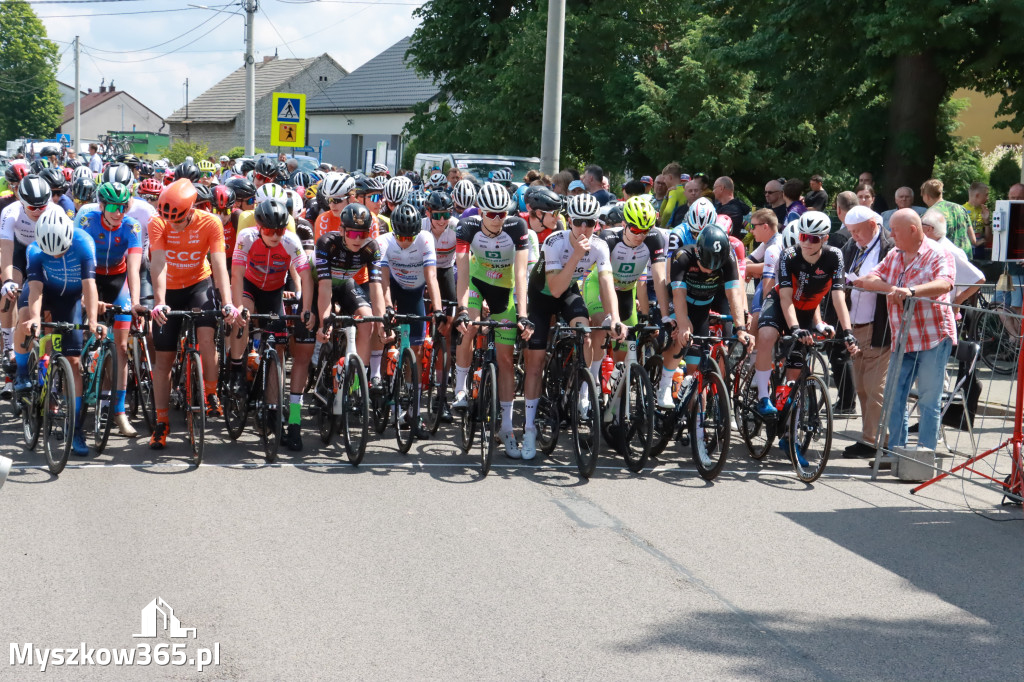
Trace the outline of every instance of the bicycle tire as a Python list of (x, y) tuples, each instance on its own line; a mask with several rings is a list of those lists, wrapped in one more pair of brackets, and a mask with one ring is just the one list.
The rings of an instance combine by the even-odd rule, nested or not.
[[(832, 420), (832, 407), (827, 387), (819, 377), (813, 375), (806, 377), (804, 382), (795, 388), (789, 423), (789, 456), (799, 479), (807, 484), (818, 479), (824, 471), (828, 461), (833, 433)], [(821, 454), (816, 457), (812, 456), (811, 443), (823, 439)], [(807, 464), (802, 464), (794, 451), (797, 443)]]
[[(407, 454), (412, 447), (419, 424), (419, 376), (420, 370), (414, 353), (411, 348), (405, 348), (400, 355), (399, 360), (393, 380), (393, 422), (395, 429), (398, 448), (401, 453)], [(403, 415), (408, 415), (409, 428), (404, 436), (402, 425)]]
[(448, 356), (446, 339), (441, 335), (437, 335), (434, 341), (428, 369), (427, 405), (424, 418), (424, 425), (431, 435), (436, 434), (441, 422), (441, 417), (447, 402), (448, 370), (447, 363)]
[(613, 434), (618, 444), (617, 448), (622, 455), (629, 470), (634, 473), (638, 473), (644, 469), (649, 459), (653, 443), (655, 407), (654, 392), (646, 372), (639, 363), (634, 363), (630, 368), (630, 384), (623, 393), (623, 399), (620, 408), (620, 423)]
[(337, 419), (333, 412), (333, 401), (338, 399), (334, 385), (333, 366), (334, 368), (333, 345), (329, 342), (325, 342), (321, 347), (315, 372), (313, 391), (313, 398), (317, 403), (315, 421), (318, 433), (323, 444), (329, 444), (331, 438), (337, 427)]
[(58, 475), (64, 470), (71, 452), (75, 423), (75, 388), (71, 365), (67, 358), (59, 356), (55, 358), (51, 357), (46, 386), (46, 397), (44, 401), (41, 431), (44, 442), (44, 453), (49, 471), (54, 475)]
[(807, 352), (807, 356), (805, 361), (810, 369), (810, 374), (820, 377), (827, 388), (831, 388), (831, 366), (826, 355), (822, 353), (819, 349), (811, 347)]
[(141, 408), (143, 418), (151, 433), (155, 430), (156, 422), (156, 411), (152, 375), (152, 369), (148, 353), (148, 344), (143, 340), (135, 339), (133, 354), (134, 354), (134, 371), (136, 375), (138, 407)]
[[(575, 399), (570, 406), (570, 427), (574, 456), (580, 476), (584, 478), (590, 478), (594, 471), (599, 457), (601, 436), (599, 404), (596, 381), (587, 368), (575, 368), (571, 385), (574, 389), (572, 395)], [(583, 395), (584, 387), (589, 390), (590, 408), (586, 415), (582, 412), (579, 396)]]
[(379, 389), (371, 394), (371, 405), (374, 431), (376, 435), (381, 435), (386, 429), (391, 416), (389, 397), (393, 390), (393, 376), (388, 375), (386, 368), (387, 364), (387, 348), (385, 348), (381, 360), (381, 381)]
[[(727, 459), (731, 432), (730, 417), (729, 392), (724, 380), (717, 371), (703, 372), (703, 391), (695, 396), (689, 405), (689, 418), (690, 444), (694, 462), (699, 475), (705, 480), (710, 481), (714, 480), (724, 467)], [(707, 459), (703, 458), (699, 452), (703, 445)], [(703, 434), (698, 434), (698, 429), (703, 429)], [(703, 401), (703, 412), (700, 411)], [(714, 429), (708, 428), (710, 423)]]
[(354, 466), (358, 466), (363, 459), (369, 433), (369, 393), (365, 367), (358, 356), (352, 355), (348, 359), (340, 393), (336, 398), (342, 400), (342, 414), (340, 418), (340, 429), (348, 460)]
[(186, 404), (184, 405), (191, 460), (197, 467), (201, 464), (204, 452), (206, 420), (206, 403), (205, 399), (202, 369), (202, 360), (198, 350), (187, 351), (185, 365), (185, 390)]
[(554, 352), (547, 360), (542, 377), (542, 390), (535, 416), (536, 442), (539, 452), (546, 456), (550, 455), (556, 447), (560, 433), (562, 418), (560, 412), (560, 406), (562, 399), (561, 393), (562, 387), (559, 380), (558, 353)]
[[(97, 363), (95, 389), (97, 393), (93, 411), (94, 417), (92, 432), (94, 440), (94, 447), (98, 453), (103, 451), (109, 438), (114, 412), (114, 402), (116, 395), (118, 383), (118, 370), (116, 353), (112, 342), (103, 344)], [(102, 404), (104, 393), (106, 393), (106, 405)], [(83, 412), (87, 409), (83, 406)]]
[[(276, 461), (282, 433), (282, 417), (285, 404), (284, 373), (276, 349), (267, 349), (261, 370), (261, 393), (257, 400), (257, 425), (266, 463), (271, 464)], [(272, 384), (276, 380), (276, 389)], [(273, 408), (276, 402), (277, 408)]]
[[(478, 418), (477, 407), (476, 408), (478, 398), (473, 396), (474, 380), (475, 374), (477, 367), (477, 361), (475, 355), (470, 365), (470, 371), (468, 376), (466, 389), (467, 393), (467, 408), (463, 410), (460, 429), (462, 439), (461, 448), (462, 454), (468, 455), (475, 439), (476, 423)], [(477, 389), (479, 393), (479, 387)]]
[(972, 325), (970, 336), (980, 344), (981, 348), (980, 358), (985, 365), (995, 373), (1001, 375), (1011, 375), (1015, 373), (1021, 346), (1019, 331), (1009, 329), (1003, 321), (1001, 314), (1012, 312), (1002, 305), (995, 305), (990, 308), (988, 313), (978, 315)]
[(497, 395), (496, 381), (497, 371), (494, 363), (488, 363), (483, 367), (477, 403), (480, 420), (480, 467), (481, 477), (487, 476), (491, 466), (496, 445), (497, 434), (499, 426), (499, 405)]
[(777, 430), (776, 424), (763, 420), (754, 410), (758, 400), (758, 394), (752, 371), (744, 376), (735, 405), (736, 423), (750, 457), (757, 462), (763, 460), (770, 450), (774, 441)]
[(29, 358), (30, 377), (32, 382), (32, 388), (25, 391), (21, 399), (22, 403), (20, 407), (22, 420), (23, 432), (25, 440), (25, 450), (30, 451), (36, 447), (40, 435), (42, 418), (42, 409), (40, 403), (40, 389), (38, 383), (38, 345), (30, 351)]

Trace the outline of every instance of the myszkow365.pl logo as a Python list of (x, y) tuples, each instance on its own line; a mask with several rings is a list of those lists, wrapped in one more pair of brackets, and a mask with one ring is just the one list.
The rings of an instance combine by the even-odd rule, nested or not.
[[(45, 671), (47, 667), (112, 666), (193, 666), (201, 673), (205, 667), (219, 665), (220, 653), (219, 642), (213, 644), (212, 648), (198, 648), (190, 655), (187, 642), (163, 642), (153, 645), (147, 642), (141, 642), (132, 648), (94, 648), (83, 642), (76, 648), (40, 648), (31, 643), (10, 643), (10, 665), (39, 666), (40, 671)], [(159, 596), (144, 607), (141, 612), (141, 632), (132, 636), (136, 638), (156, 638), (164, 634), (171, 639), (196, 639), (197, 633), (196, 628), (184, 627), (170, 605)]]

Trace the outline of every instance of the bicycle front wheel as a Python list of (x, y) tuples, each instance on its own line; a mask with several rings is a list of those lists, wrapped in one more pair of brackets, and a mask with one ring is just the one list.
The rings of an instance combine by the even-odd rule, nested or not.
[(191, 460), (197, 467), (201, 464), (204, 452), (204, 437), (206, 422), (206, 409), (204, 391), (201, 357), (198, 351), (191, 351), (186, 354), (184, 372), (185, 372), (186, 424), (190, 446)]
[(56, 476), (64, 470), (70, 454), (75, 424), (75, 389), (71, 365), (67, 358), (60, 356), (56, 358), (51, 357), (45, 391), (41, 431), (44, 441), (44, 451), (49, 471)]
[(398, 447), (400, 452), (404, 454), (408, 453), (415, 438), (419, 423), (419, 370), (415, 355), (411, 348), (406, 348), (400, 356), (393, 382), (393, 417)]
[(116, 354), (112, 344), (105, 343), (98, 359), (94, 384), (97, 393), (93, 412), (94, 416), (92, 427), (95, 448), (97, 452), (102, 452), (107, 444), (111, 428), (114, 409), (113, 399), (116, 394), (118, 373)]
[(477, 403), (478, 413), (480, 420), (480, 466), (481, 476), (485, 477), (488, 473), (493, 459), (499, 422), (499, 406), (496, 385), (496, 367), (491, 362), (483, 367)]
[(560, 432), (561, 424), (561, 415), (559, 407), (562, 401), (562, 392), (565, 387), (560, 385), (558, 377), (559, 369), (558, 353), (552, 353), (546, 364), (543, 375), (542, 391), (535, 416), (536, 442), (541, 453), (546, 456), (551, 454), (556, 447)]
[(726, 462), (730, 437), (730, 408), (728, 390), (724, 381), (716, 370), (703, 373), (703, 388), (691, 401), (689, 409), (689, 419), (690, 441), (693, 457), (699, 475), (705, 480), (714, 480), (721, 471)]
[[(597, 383), (590, 372), (584, 368), (576, 368), (571, 386), (575, 389), (573, 395), (576, 399), (570, 404), (570, 428), (572, 437), (573, 451), (579, 474), (584, 478), (589, 478), (595, 470), (600, 448), (600, 415)], [(581, 404), (583, 396), (588, 396), (587, 404)]]
[(261, 382), (262, 389), (257, 404), (257, 427), (267, 463), (276, 462), (282, 428), (282, 410), (285, 403), (284, 376), (277, 351), (272, 349), (267, 351), (263, 364)]
[(630, 368), (629, 385), (623, 393), (619, 414), (620, 424), (612, 429), (617, 441), (617, 448), (623, 456), (629, 470), (635, 473), (642, 471), (648, 461), (653, 443), (654, 417), (655, 409), (653, 389), (646, 372), (639, 363), (634, 363)]
[(736, 398), (736, 420), (739, 431), (747, 448), (749, 456), (756, 461), (762, 461), (770, 450), (776, 434), (776, 425), (761, 418), (754, 409), (758, 401), (758, 392), (753, 371), (744, 373)]
[(156, 414), (151, 365), (147, 345), (144, 340), (135, 339), (132, 345), (132, 353), (133, 369), (136, 380), (136, 390), (137, 408), (141, 410), (145, 422), (151, 433), (156, 427)]
[(818, 376), (808, 376), (802, 384), (793, 390), (793, 400), (789, 434), (790, 454), (797, 476), (804, 482), (814, 482), (823, 473), (829, 457), (832, 437), (832, 407), (827, 389), (823, 381)]
[(29, 360), (30, 375), (33, 385), (31, 389), (25, 391), (20, 398), (21, 402), (20, 407), (26, 450), (33, 450), (37, 444), (40, 432), (42, 417), (39, 401), (39, 393), (37, 372), (39, 361), (37, 348), (30, 351)]
[(369, 394), (365, 368), (360, 357), (353, 355), (348, 358), (347, 367), (336, 399), (341, 400), (341, 434), (349, 461), (354, 466), (358, 466), (363, 459), (369, 431)]
[(340, 397), (336, 394), (334, 383), (333, 347), (330, 342), (325, 342), (321, 347), (315, 373), (315, 382), (313, 387), (312, 396), (315, 403), (315, 420), (318, 432), (323, 444), (329, 444), (332, 435), (337, 427), (337, 419), (333, 413), (334, 401)]
[(440, 425), (443, 412), (447, 402), (448, 371), (447, 362), (448, 357), (446, 340), (443, 336), (437, 335), (434, 341), (431, 355), (428, 365), (427, 405), (424, 420), (424, 426), (432, 435), (436, 433)]

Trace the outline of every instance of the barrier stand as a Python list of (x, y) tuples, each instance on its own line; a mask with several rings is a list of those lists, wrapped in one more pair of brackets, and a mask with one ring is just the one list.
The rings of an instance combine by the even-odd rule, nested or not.
[(898, 457), (894, 454), (888, 454), (883, 444), (888, 434), (888, 415), (892, 407), (895, 389), (895, 377), (899, 376), (904, 359), (906, 343), (909, 332), (909, 325), (904, 322), (912, 318), (916, 302), (916, 298), (910, 297), (905, 300), (901, 327), (899, 336), (893, 356), (893, 361), (888, 370), (876, 443), (876, 453), (872, 469), (871, 480), (877, 479), (881, 464), (887, 463), (894, 467), (898, 464)]

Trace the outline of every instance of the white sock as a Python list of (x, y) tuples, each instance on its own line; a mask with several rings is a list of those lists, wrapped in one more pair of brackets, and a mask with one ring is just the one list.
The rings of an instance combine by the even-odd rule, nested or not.
[(371, 355), (370, 368), (371, 378), (380, 378), (380, 369), (383, 350), (378, 350), (376, 351), (371, 351)]
[(601, 374), (601, 368), (602, 360), (595, 360), (590, 367), (590, 371), (592, 375), (599, 385), (602, 379)]
[(580, 388), (580, 395), (579, 395), (581, 403), (588, 404), (590, 399), (589, 390), (589, 383), (583, 382)]
[(500, 404), (502, 412), (500, 430), (501, 433), (507, 433), (513, 431), (513, 419), (512, 415), (513, 405), (513, 401), (501, 401)]
[(755, 370), (754, 378), (757, 386), (759, 399), (763, 398), (770, 397), (770, 380), (771, 370)]
[(535, 417), (539, 403), (539, 398), (534, 399), (525, 399), (525, 429), (534, 429)]
[(457, 394), (466, 390), (466, 385), (468, 377), (470, 371), (470, 367), (461, 367), (456, 364), (456, 372), (455, 393)]
[(14, 328), (2, 328), (1, 333), (2, 331), (3, 349), (5, 353), (11, 350), (13, 346), (13, 336)]
[(676, 369), (667, 369), (663, 368), (662, 374), (661, 385), (663, 387), (667, 385), (670, 387), (674, 379)]

